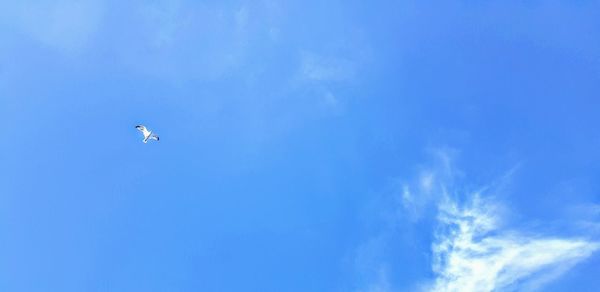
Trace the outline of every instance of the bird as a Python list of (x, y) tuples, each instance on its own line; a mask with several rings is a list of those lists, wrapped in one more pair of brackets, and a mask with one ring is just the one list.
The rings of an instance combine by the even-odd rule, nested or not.
[(146, 143), (149, 139), (153, 139), (157, 141), (159, 141), (159, 136), (150, 131), (143, 125), (137, 125), (135, 128), (142, 132), (144, 136), (143, 142)]

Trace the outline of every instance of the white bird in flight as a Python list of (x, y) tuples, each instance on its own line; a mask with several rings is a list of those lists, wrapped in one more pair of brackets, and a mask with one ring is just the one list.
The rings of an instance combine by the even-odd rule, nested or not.
[(137, 125), (135, 128), (142, 132), (144, 136), (143, 142), (146, 143), (149, 139), (153, 139), (157, 141), (159, 141), (159, 136), (150, 131), (143, 125)]

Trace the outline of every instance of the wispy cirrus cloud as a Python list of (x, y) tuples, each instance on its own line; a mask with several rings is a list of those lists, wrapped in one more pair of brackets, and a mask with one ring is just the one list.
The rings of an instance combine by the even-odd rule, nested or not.
[(519, 288), (529, 290), (534, 290), (555, 279), (575, 265), (589, 257), (600, 248), (600, 244), (583, 238), (566, 238), (549, 235), (536, 235), (530, 230), (526, 233), (502, 228), (501, 206), (490, 200), (485, 200), (475, 194), (464, 207), (451, 200), (446, 200), (439, 205), (439, 217), (440, 230), (436, 235), (436, 240), (432, 247), (434, 260), (433, 269), (437, 276), (431, 291), (492, 291)]
[[(426, 291), (463, 291), (536, 290), (558, 278), (577, 264), (588, 258), (600, 249), (600, 242), (591, 239), (595, 234), (588, 232), (579, 237), (567, 237), (557, 234), (550, 234), (531, 228), (510, 228), (507, 223), (511, 213), (496, 195), (516, 172), (517, 166), (495, 181), (472, 191), (463, 182), (465, 175), (453, 167), (453, 153), (446, 150), (437, 150), (432, 152), (436, 158), (430, 166), (420, 169), (414, 179), (399, 184), (400, 188), (396, 188), (396, 196), (403, 211), (402, 218), (407, 219), (414, 224), (428, 216), (435, 216), (435, 225), (431, 247), (432, 269), (435, 275), (433, 280), (424, 284), (422, 289)], [(589, 219), (599, 212), (597, 205), (585, 206)]]
[(416, 177), (408, 180), (397, 180), (395, 186), (397, 199), (400, 203), (406, 217), (414, 222), (420, 220), (424, 215), (426, 209), (440, 201), (443, 194), (453, 187), (451, 183), (461, 173), (451, 166), (454, 154), (453, 151), (445, 149), (436, 149), (431, 151), (435, 161), (426, 167), (422, 167), (417, 173)]

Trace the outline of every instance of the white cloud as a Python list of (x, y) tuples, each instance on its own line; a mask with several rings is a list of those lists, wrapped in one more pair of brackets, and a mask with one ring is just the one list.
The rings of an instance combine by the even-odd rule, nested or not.
[[(421, 169), (416, 177), (407, 183), (400, 183), (401, 188), (396, 190), (402, 208), (404, 217), (414, 223), (429, 215), (425, 210), (432, 210), (437, 216), (437, 227), (432, 245), (432, 268), (436, 276), (434, 281), (425, 285), (425, 291), (464, 291), (535, 290), (556, 279), (575, 265), (589, 257), (600, 248), (600, 243), (583, 238), (570, 238), (550, 234), (544, 235), (534, 230), (513, 230), (507, 227), (506, 218), (511, 218), (507, 209), (490, 195), (503, 187), (515, 173), (518, 166), (511, 169), (497, 180), (475, 191), (467, 191), (459, 179), (464, 176), (452, 166), (452, 152), (447, 150), (437, 150), (432, 152), (436, 158), (435, 162), (428, 167)], [(586, 210), (587, 218), (591, 218), (600, 213), (600, 208), (594, 205), (589, 205), (576, 210)], [(594, 236), (588, 227), (585, 234)]]
[(440, 231), (436, 236), (436, 241), (433, 245), (434, 271), (437, 275), (431, 291), (493, 291), (518, 288), (530, 290), (534, 290), (553, 280), (577, 263), (587, 258), (600, 247), (598, 243), (579, 238), (563, 238), (555, 236), (547, 236), (531, 235), (531, 231), (524, 233), (502, 229), (501, 207), (489, 201), (482, 200), (477, 194), (463, 208), (449, 198), (441, 202), (439, 215)]

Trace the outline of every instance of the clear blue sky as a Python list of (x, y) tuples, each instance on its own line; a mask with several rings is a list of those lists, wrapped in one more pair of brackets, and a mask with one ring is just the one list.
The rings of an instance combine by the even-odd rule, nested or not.
[[(600, 286), (600, 7), (599, 1), (69, 1), (0, 1), (0, 291), (368, 291), (482, 291), (501, 290), (592, 291)], [(142, 123), (158, 133), (162, 139), (144, 144), (134, 125)]]

